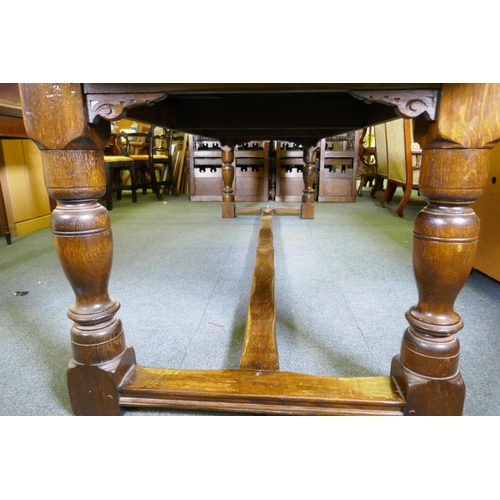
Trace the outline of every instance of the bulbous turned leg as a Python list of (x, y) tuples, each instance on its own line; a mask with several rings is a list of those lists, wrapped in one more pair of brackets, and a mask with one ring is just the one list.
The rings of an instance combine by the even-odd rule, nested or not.
[(301, 204), (301, 218), (306, 219), (314, 219), (314, 201), (315, 197), (314, 184), (316, 173), (315, 161), (316, 157), (317, 144), (311, 144), (305, 141), (304, 146), (304, 159), (303, 176), (304, 186)]
[(430, 204), (420, 212), (415, 222), (413, 241), (413, 264), (419, 297), (418, 304), (410, 309), (405, 316), (410, 324), (403, 337), (400, 355), (393, 359), (391, 374), (406, 399), (405, 413), (409, 415), (462, 415), (466, 387), (458, 369), (460, 346), (457, 333), (464, 326), (461, 318), (454, 310), (454, 303), (468, 277), (473, 264), (479, 233), (479, 220), (470, 205), (480, 196), (488, 174), (488, 150), (437, 149), (424, 151), (420, 185), (421, 194)]
[(234, 143), (227, 141), (221, 145), (222, 169), (223, 188), (222, 203), (222, 218), (235, 218), (235, 199), (233, 183), (234, 183)]
[(63, 269), (77, 299), (68, 311), (68, 317), (75, 322), (71, 331), (72, 355), (67, 374), (69, 393), (73, 410), (76, 415), (119, 415), (119, 395), (116, 388), (125, 374), (135, 363), (134, 350), (126, 344), (121, 322), (116, 316), (120, 304), (108, 294), (108, 285), (112, 262), (112, 239), (109, 212), (96, 201), (105, 193), (105, 170), (102, 152), (78, 150), (74, 151), (42, 151), (48, 193), (60, 202), (51, 215), (51, 223), (56, 250)]

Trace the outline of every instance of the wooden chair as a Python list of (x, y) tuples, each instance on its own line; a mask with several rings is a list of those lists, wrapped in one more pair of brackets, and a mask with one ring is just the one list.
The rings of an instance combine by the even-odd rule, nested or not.
[(376, 152), (374, 132), (374, 127), (369, 127), (361, 130), (359, 137), (358, 156), (358, 173), (360, 177), (360, 181), (357, 191), (358, 196), (362, 196), (363, 187), (374, 187), (377, 170)]
[[(387, 152), (386, 135), (386, 128), (381, 126), (378, 130), (377, 134), (374, 127), (375, 157), (375, 161), (377, 166), (372, 188), (370, 192), (370, 197), (375, 198), (378, 191), (384, 191), (384, 182), (386, 181), (388, 172)], [(380, 142), (380, 151), (377, 151), (377, 135)], [(378, 161), (380, 156), (380, 162)]]
[[(118, 201), (120, 200), (122, 191), (126, 189), (130, 189), (132, 193), (132, 201), (137, 203), (137, 193), (135, 163), (133, 159), (121, 153), (121, 149), (119, 145), (119, 139), (122, 134), (112, 134), (110, 142), (105, 150), (105, 154), (104, 158), (106, 171), (106, 193), (105, 195), (106, 207), (108, 211), (113, 210), (113, 193), (116, 193)], [(128, 171), (130, 179), (130, 185), (125, 185), (122, 178), (122, 171)]]
[(182, 142), (177, 139), (178, 134), (171, 130), (161, 127), (153, 127), (152, 148), (151, 152), (154, 164), (156, 168), (161, 165), (163, 170), (158, 184), (162, 187), (162, 194), (171, 194), (177, 197), (179, 194), (175, 181), (173, 160), (174, 156), (173, 148), (177, 142)]
[[(125, 156), (105, 156), (106, 176), (106, 207), (108, 211), (113, 210), (113, 193), (116, 192), (118, 201), (121, 199), (122, 190), (126, 189), (130, 189), (132, 193), (132, 201), (137, 203), (137, 192), (135, 166), (134, 160)], [(129, 171), (131, 185), (129, 186), (123, 184), (122, 173), (124, 171)]]
[[(133, 159), (135, 163), (136, 171), (141, 174), (141, 180), (136, 185), (143, 188), (143, 194), (150, 187), (156, 195), (158, 200), (162, 200), (162, 195), (159, 187), (164, 187), (164, 192), (167, 192), (167, 186), (174, 196), (177, 196), (177, 191), (174, 180), (170, 149), (170, 140), (172, 136), (167, 129), (152, 126), (148, 132), (139, 132), (124, 134), (124, 154)], [(133, 152), (132, 147), (140, 149)], [(143, 141), (139, 140), (144, 137)]]
[(151, 143), (151, 132), (146, 132), (122, 133), (117, 136), (119, 145), (121, 149), (122, 154), (134, 160), (136, 172), (136, 180), (135, 184), (137, 189), (142, 189), (143, 194), (146, 194), (148, 189), (152, 190), (160, 202), (162, 198), (156, 174), (156, 170), (152, 162)]
[(422, 152), (419, 145), (413, 142), (412, 120), (406, 119), (398, 119), (379, 125), (375, 126), (375, 136), (377, 167), (377, 176), (387, 178), (387, 187), (380, 201), (381, 207), (391, 201), (397, 188), (402, 187), (404, 194), (396, 210), (397, 215), (402, 217), (406, 205), (411, 196), (412, 189), (418, 189), (421, 157)]

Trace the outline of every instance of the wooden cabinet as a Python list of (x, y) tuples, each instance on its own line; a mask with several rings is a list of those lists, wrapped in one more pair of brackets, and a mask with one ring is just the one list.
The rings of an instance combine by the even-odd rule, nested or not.
[[(209, 138), (197, 136), (191, 136), (189, 141), (190, 185), (190, 201), (222, 201), (222, 192), (223, 186), (221, 152), (219, 142)], [(269, 197), (269, 141), (253, 141), (253, 142), (235, 146), (235, 175), (234, 179), (235, 201), (267, 201)]]
[(481, 225), (478, 246), (474, 264), (474, 268), (499, 281), (500, 281), (500, 143), (491, 151), (489, 177), (488, 182), (483, 195), (479, 200), (474, 203), (473, 207), (481, 220)]
[[(304, 188), (303, 172), (304, 155), (302, 146), (292, 142), (278, 141), (254, 141), (235, 146), (234, 159), (235, 172), (234, 181), (235, 201), (254, 201), (301, 202)], [(320, 141), (317, 153), (317, 172), (315, 186), (315, 199), (320, 202), (356, 202), (356, 181), (357, 175), (359, 131), (346, 136), (324, 139)], [(222, 166), (220, 146), (216, 140), (198, 136), (191, 136), (190, 144), (190, 200), (195, 201), (222, 201)]]
[(319, 154), (320, 161), (319, 170), (318, 195), (318, 202), (356, 202), (356, 185), (358, 161), (359, 136), (361, 132), (357, 132), (344, 136), (332, 137), (321, 140)]
[(31, 140), (21, 139), (5, 139), (0, 141), (0, 179), (3, 191), (6, 211), (10, 229), (12, 235), (17, 236), (50, 226), (50, 218), (51, 208), (45, 185), (42, 168), (41, 155), (36, 145)]
[(265, 201), (269, 200), (270, 185), (269, 168), (269, 141), (255, 141), (237, 146), (235, 150), (235, 201), (246, 201), (250, 202)]
[(222, 201), (222, 191), (223, 187), (222, 178), (222, 167), (221, 152), (219, 142), (205, 137), (191, 135), (189, 138), (189, 175), (190, 179), (189, 188), (190, 201)]
[(280, 202), (299, 202), (301, 201), (304, 188), (303, 171), (304, 164), (302, 147), (293, 143), (281, 141), (276, 141), (275, 180), (275, 201)]
[[(358, 158), (359, 131), (345, 136), (331, 137), (321, 140), (317, 152), (317, 172), (315, 184), (315, 199), (319, 202), (356, 202), (356, 186)], [(304, 164), (302, 147), (296, 144), (284, 142), (276, 142), (276, 202), (297, 202), (301, 200), (304, 187), (302, 169)]]

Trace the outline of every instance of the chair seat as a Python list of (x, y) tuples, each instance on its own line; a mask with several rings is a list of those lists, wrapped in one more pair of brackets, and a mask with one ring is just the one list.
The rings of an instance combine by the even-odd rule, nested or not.
[(129, 163), (134, 161), (131, 157), (125, 156), (104, 156), (104, 159), (106, 163), (114, 163), (125, 162), (129, 162)]
[[(127, 156), (123, 155), (117, 155), (109, 156), (105, 155), (104, 158), (106, 169), (106, 192), (105, 196), (106, 200), (106, 206), (109, 211), (113, 209), (112, 195), (113, 191), (117, 193), (117, 200), (121, 199), (121, 191), (124, 189), (130, 189), (132, 192), (132, 199), (134, 203), (137, 201), (135, 179), (135, 164), (134, 160)], [(121, 177), (121, 172), (125, 170), (130, 173), (131, 185), (129, 186), (123, 185)], [(115, 182), (113, 186), (113, 178)]]
[[(162, 185), (165, 192), (167, 186), (171, 187), (174, 195), (177, 195), (172, 173), (171, 158), (168, 152), (168, 140), (166, 130), (163, 130), (163, 135), (154, 135), (155, 127), (151, 127), (149, 131), (145, 132), (123, 133), (117, 134), (115, 142), (120, 146), (121, 154), (126, 156), (134, 162), (137, 173), (141, 180), (135, 187), (142, 188), (144, 194), (146, 194), (146, 190), (151, 187), (158, 200), (162, 200), (160, 189)], [(139, 150), (131, 152), (128, 146), (135, 145), (142, 145), (142, 149), (147, 148), (147, 152)], [(158, 141), (167, 140), (164, 147), (162, 141), (158, 147)], [(145, 138), (141, 142), (130, 139)]]
[[(149, 156), (147, 155), (131, 155), (130, 158), (137, 161), (145, 161), (149, 160)], [(168, 160), (168, 155), (153, 155), (153, 160)]]

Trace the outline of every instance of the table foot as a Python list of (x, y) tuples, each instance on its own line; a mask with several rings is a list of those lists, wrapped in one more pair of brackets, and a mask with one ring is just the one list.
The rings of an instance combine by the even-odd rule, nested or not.
[(391, 369), (391, 374), (400, 392), (404, 397), (406, 403), (403, 414), (406, 416), (458, 416), (462, 415), (465, 396), (465, 386), (462, 377), (459, 373), (448, 379), (438, 379), (417, 374), (405, 368), (401, 363), (399, 356), (393, 358)]
[(68, 389), (73, 413), (78, 416), (116, 416), (120, 415), (119, 393), (117, 387), (122, 381), (127, 372), (136, 364), (135, 350), (129, 345), (122, 355), (110, 362), (99, 365), (83, 365), (71, 360), (68, 367), (67, 374)]
[(222, 218), (235, 218), (236, 216), (235, 207), (235, 203), (233, 202), (222, 202)]
[(314, 212), (315, 206), (314, 208), (314, 203), (302, 203), (301, 207), (300, 216), (303, 219), (313, 219), (314, 217)]

